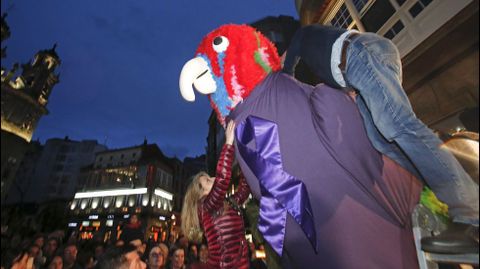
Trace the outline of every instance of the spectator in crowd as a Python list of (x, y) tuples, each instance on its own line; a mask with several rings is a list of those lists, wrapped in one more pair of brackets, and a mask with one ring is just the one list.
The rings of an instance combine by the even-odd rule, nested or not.
[(63, 255), (63, 262), (64, 264), (63, 269), (81, 269), (81, 267), (77, 262), (78, 247), (74, 244), (69, 244), (64, 248)]
[(132, 214), (129, 219), (129, 222), (122, 227), (122, 232), (120, 236), (120, 240), (127, 244), (134, 240), (139, 239), (143, 242), (144, 238), (144, 232), (142, 228), (142, 224), (137, 215), (136, 214)]
[(81, 268), (86, 269), (92, 269), (95, 267), (96, 263), (95, 259), (94, 254), (91, 250), (88, 249), (86, 250), (79, 251), (77, 259), (77, 263), (79, 264)]
[(96, 245), (94, 249), (94, 253), (95, 263), (95, 265), (104, 253), (105, 251), (105, 246), (101, 243), (100, 243)]
[(188, 264), (194, 263), (198, 261), (198, 249), (196, 244), (192, 243), (189, 247), (188, 255), (187, 258)]
[[(130, 241), (129, 244), (135, 246), (137, 250), (138, 251), (140, 256), (143, 256), (145, 253), (146, 248), (146, 244), (141, 238), (137, 238)], [(143, 236), (142, 237), (143, 239)]]
[(37, 268), (39, 268), (45, 265), (46, 259), (46, 258), (43, 253), (43, 248), (45, 244), (45, 238), (44, 234), (38, 233), (40, 234), (36, 234), (33, 239), (33, 244), (39, 246), (39, 250), (38, 254), (35, 259), (34, 263)]
[(168, 244), (169, 249), (173, 248), (176, 242), (176, 239), (174, 234), (173, 233), (169, 235), (167, 244)]
[(165, 265), (169, 263), (169, 250), (168, 246), (164, 243), (159, 243), (158, 246), (162, 252), (164, 257), (164, 263)]
[(210, 268), (208, 266), (207, 260), (208, 262), (208, 249), (207, 245), (202, 243), (201, 245), (200, 243), (198, 254), (198, 261), (195, 262), (190, 264), (189, 269), (206, 269)]
[(126, 244), (120, 247), (115, 246), (107, 249), (103, 256), (98, 262), (95, 268), (98, 269), (111, 269), (130, 268), (147, 269), (146, 265), (140, 258), (135, 246), (128, 244)]
[(147, 268), (150, 269), (161, 269), (165, 267), (165, 257), (160, 247), (159, 246), (155, 246), (149, 251), (147, 263)]
[(44, 261), (45, 261), (41, 251), (41, 247), (38, 245), (34, 243), (30, 245), (28, 251), (29, 257), (32, 257), (34, 261), (34, 264), (35, 268), (38, 268), (43, 265)]
[(63, 269), (63, 259), (61, 255), (55, 255), (52, 259), (50, 263), (49, 263), (47, 268), (50, 269)]
[(40, 252), (44, 245), (45, 241), (45, 236), (43, 234), (39, 233), (40, 234), (36, 234), (33, 239), (33, 243), (39, 246), (40, 248)]
[(185, 252), (183, 248), (177, 245), (175, 245), (171, 248), (170, 253), (170, 264), (169, 268), (172, 269), (186, 269), (185, 260)]
[(46, 243), (44, 247), (43, 253), (46, 259), (46, 264), (49, 264), (52, 260), (52, 259), (58, 248), (59, 244), (60, 243), (58, 239), (54, 237), (49, 237), (51, 238), (48, 238)]

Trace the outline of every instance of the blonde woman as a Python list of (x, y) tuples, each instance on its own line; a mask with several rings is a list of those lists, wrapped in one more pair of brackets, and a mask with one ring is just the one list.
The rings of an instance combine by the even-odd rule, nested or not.
[(209, 251), (208, 262), (210, 268), (248, 268), (249, 264), (247, 245), (244, 232), (244, 226), (243, 219), (238, 209), (238, 205), (242, 204), (250, 194), (250, 190), (244, 179), (243, 175), (241, 175), (237, 192), (231, 197), (225, 199), (232, 174), (232, 166), (234, 155), (234, 145), (233, 147), (235, 123), (231, 120), (227, 125), (225, 133), (226, 141), (219, 158), (216, 171), (216, 177), (210, 177), (207, 173), (203, 172), (198, 173), (193, 179), (187, 190), (184, 201), (182, 212), (182, 229), (189, 239), (197, 242), (202, 239), (202, 233), (204, 233), (207, 241)]

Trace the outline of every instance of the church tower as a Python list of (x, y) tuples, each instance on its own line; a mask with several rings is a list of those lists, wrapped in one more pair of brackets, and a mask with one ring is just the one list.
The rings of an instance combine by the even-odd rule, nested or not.
[[(61, 63), (56, 51), (56, 43), (51, 49), (38, 51), (31, 62), (21, 65), (22, 71), (20, 75), (15, 78), (19, 64), (15, 64), (11, 70), (7, 71), (2, 66), (1, 81), (1, 202), (3, 203), (10, 188), (13, 182), (16, 172), (39, 121), (42, 116), (48, 114), (47, 105), (48, 99), (55, 84), (59, 83), (59, 75), (55, 74), (55, 70)], [(2, 30), (2, 43), (10, 34), (4, 36), (4, 29), (9, 30), (3, 15), (1, 28)], [(2, 57), (4, 57), (5, 50), (2, 48)]]
[(54, 85), (59, 82), (59, 75), (55, 73), (55, 68), (60, 64), (60, 60), (55, 50), (56, 46), (55, 44), (52, 49), (39, 51), (30, 63), (22, 64), (22, 73), (13, 81), (12, 76), (16, 73), (17, 63), (6, 75), (2, 75), (1, 102), (1, 129), (16, 135), (29, 142), (31, 139), (36, 126), (41, 116), (48, 114), (46, 107), (48, 100)]

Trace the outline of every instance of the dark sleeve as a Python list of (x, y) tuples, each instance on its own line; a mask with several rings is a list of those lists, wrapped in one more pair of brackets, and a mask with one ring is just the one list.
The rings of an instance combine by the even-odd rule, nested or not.
[(283, 71), (284, 72), (293, 76), (295, 73), (295, 68), (299, 61), (300, 61), (301, 55), (301, 42), (303, 38), (303, 28), (300, 28), (295, 34), (291, 41), (289, 46), (286, 52), (286, 57), (284, 62)]
[(232, 145), (225, 144), (222, 149), (217, 165), (216, 172), (216, 178), (213, 186), (211, 191), (205, 199), (203, 205), (205, 210), (209, 212), (214, 212), (224, 205), (223, 204), (229, 185), (231, 178), (231, 171), (234, 155), (234, 146)]
[(237, 190), (233, 196), (233, 198), (237, 204), (238, 205), (239, 205), (243, 204), (248, 197), (250, 193), (250, 189), (248, 185), (242, 172), (240, 173), (239, 184)]

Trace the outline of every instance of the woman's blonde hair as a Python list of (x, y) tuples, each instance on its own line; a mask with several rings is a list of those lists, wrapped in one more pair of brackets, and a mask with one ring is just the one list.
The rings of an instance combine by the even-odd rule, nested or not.
[(199, 179), (203, 176), (210, 177), (207, 173), (202, 171), (198, 173), (194, 176), (192, 181), (188, 187), (185, 195), (184, 200), (183, 206), (181, 214), (181, 227), (184, 234), (188, 239), (197, 242), (201, 242), (203, 234), (202, 229), (201, 231), (198, 215), (198, 204), (201, 198), (204, 191), (200, 183)]

